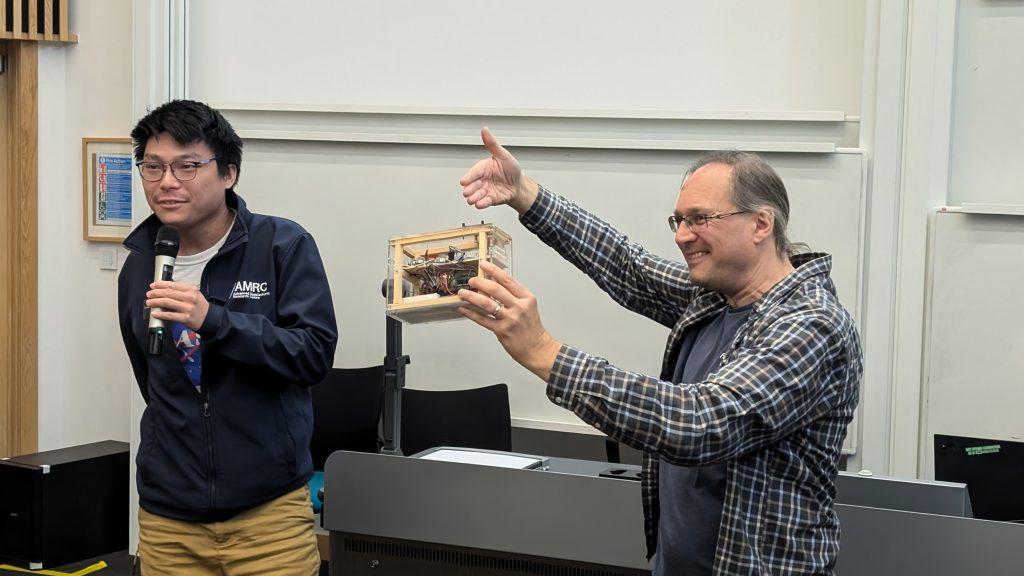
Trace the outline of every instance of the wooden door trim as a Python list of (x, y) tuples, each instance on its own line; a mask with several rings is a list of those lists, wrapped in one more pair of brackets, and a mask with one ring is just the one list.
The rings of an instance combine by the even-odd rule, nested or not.
[(38, 125), (38, 45), (34, 42), (0, 41), (0, 53), (5, 54), (7, 66), (0, 84), (0, 131), (0, 204), (0, 310), (0, 377), (0, 428), (0, 457), (35, 452), (38, 445)]

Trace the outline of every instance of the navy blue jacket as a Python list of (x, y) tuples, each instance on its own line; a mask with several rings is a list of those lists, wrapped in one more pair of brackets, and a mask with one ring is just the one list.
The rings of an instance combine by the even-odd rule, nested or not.
[(310, 386), (321, 381), (332, 366), (338, 336), (331, 295), (319, 252), (310, 234), (292, 220), (250, 213), (239, 197), (227, 191), (227, 205), (238, 213), (226, 242), (204, 269), (200, 289), (211, 306), (200, 330), (202, 360), (201, 395), (187, 378), (167, 329), (162, 354), (154, 357), (146, 354), (148, 318), (144, 308), (145, 294), (153, 280), (155, 235), (161, 224), (154, 214), (130, 234), (123, 245), (131, 251), (119, 276), (119, 310), (121, 331), (136, 379), (147, 405), (140, 424), (141, 439), (136, 460), (140, 505), (150, 513), (190, 522), (222, 521), (304, 485), (313, 474), (309, 446), (313, 422)]

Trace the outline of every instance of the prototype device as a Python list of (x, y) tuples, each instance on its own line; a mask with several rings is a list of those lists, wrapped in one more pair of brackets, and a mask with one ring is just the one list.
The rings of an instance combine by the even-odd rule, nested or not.
[(479, 264), (485, 260), (511, 273), (512, 267), (512, 243), (509, 235), (493, 224), (483, 223), (441, 231), (410, 236), (393, 237), (389, 240), (388, 279), (386, 286), (386, 315), (403, 322), (420, 323), (463, 318), (458, 312), (461, 302), (457, 295), (459, 289), (469, 288), (469, 278), (484, 275)]

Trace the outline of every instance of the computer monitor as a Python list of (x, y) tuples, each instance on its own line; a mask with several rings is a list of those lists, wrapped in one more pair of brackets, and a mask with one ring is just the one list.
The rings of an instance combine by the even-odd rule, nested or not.
[(1024, 522), (1024, 442), (1020, 442), (942, 435), (935, 434), (934, 441), (935, 480), (966, 483), (975, 518), (1004, 521)]

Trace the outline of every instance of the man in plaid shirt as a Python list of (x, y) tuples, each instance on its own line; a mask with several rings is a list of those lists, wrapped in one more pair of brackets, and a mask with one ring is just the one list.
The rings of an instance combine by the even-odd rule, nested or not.
[(493, 332), (511, 357), (546, 381), (548, 397), (610, 437), (644, 451), (643, 500), (648, 548), (656, 574), (831, 574), (838, 556), (840, 528), (833, 504), (841, 446), (858, 402), (863, 357), (851, 315), (838, 302), (830, 276), (831, 257), (824, 254), (794, 254), (785, 232), (790, 207), (784, 186), (774, 171), (755, 154), (728, 151), (706, 154), (687, 172), (670, 224), (686, 264), (649, 253), (604, 222), (522, 174), (517, 161), (485, 128), (481, 137), (492, 157), (479, 161), (461, 180), (467, 202), (481, 209), (504, 203), (519, 211), (521, 223), (595, 281), (615, 302), (671, 328), (661, 374), (657, 378), (627, 371), (554, 339), (541, 324), (534, 295), (505, 272), (485, 262), (484, 269), (491, 279), (475, 278), (459, 295), (467, 304), (461, 313)]

